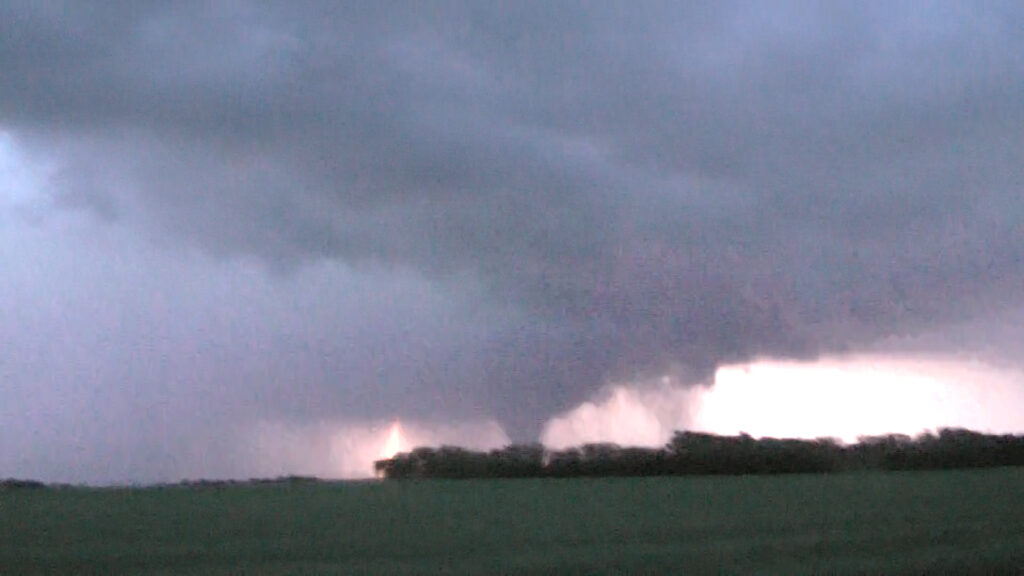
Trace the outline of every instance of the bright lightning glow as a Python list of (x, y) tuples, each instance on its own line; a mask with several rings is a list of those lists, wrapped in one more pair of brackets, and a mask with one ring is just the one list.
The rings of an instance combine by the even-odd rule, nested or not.
[(270, 477), (294, 474), (316, 476), (322, 478), (373, 478), (374, 462), (420, 446), (456, 445), (475, 450), (489, 450), (507, 445), (510, 440), (500, 425), (491, 420), (443, 422), (404, 420), (328, 422), (299, 426), (278, 422), (263, 422), (241, 435), (239, 449), (244, 464), (232, 473), (237, 476)]
[(381, 451), (381, 459), (389, 459), (393, 457), (397, 454), (407, 449), (402, 433), (400, 422), (397, 419), (392, 425), (384, 445)]

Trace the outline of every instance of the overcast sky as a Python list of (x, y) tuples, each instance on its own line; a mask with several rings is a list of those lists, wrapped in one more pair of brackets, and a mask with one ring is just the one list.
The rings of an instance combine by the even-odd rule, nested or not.
[(496, 441), (537, 439), (544, 423), (613, 384), (671, 376), (680, 386), (708, 382), (719, 366), (767, 358), (785, 361), (900, 348), (936, 355), (966, 352), (1011, 365), (1023, 353), (1017, 321), (1024, 304), (1024, 10), (1019, 2), (622, 2), (364, 2), (45, 2), (0, 2), (0, 475), (110, 481), (249, 472), (235, 443), (242, 430), (405, 419), (476, 426)]

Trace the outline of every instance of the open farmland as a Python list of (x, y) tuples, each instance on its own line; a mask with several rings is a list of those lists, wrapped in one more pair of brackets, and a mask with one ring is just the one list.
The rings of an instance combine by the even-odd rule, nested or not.
[(641, 478), (428, 481), (186, 487), (22, 490), (0, 492), (0, 574), (325, 574), (662, 573), (710, 574), (881, 573), (1018, 574), (1024, 567), (1024, 468), (963, 471), (740, 477)]

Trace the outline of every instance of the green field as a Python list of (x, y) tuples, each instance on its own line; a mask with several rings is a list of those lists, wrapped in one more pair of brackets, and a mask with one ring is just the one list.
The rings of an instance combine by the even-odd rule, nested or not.
[(244, 485), (225, 488), (63, 489), (0, 492), (0, 574), (398, 574), (443, 573), (464, 574), (534, 573), (833, 574), (1024, 574), (1024, 468), (973, 471), (847, 474), (812, 476), (374, 482), (275, 486)]

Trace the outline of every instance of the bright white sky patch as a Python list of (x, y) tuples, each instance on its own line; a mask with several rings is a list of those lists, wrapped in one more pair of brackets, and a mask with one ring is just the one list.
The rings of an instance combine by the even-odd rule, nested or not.
[(47, 171), (41, 166), (33, 164), (16, 145), (15, 140), (7, 133), (0, 130), (0, 210), (7, 208), (26, 209), (39, 208), (43, 202), (42, 193), (47, 175)]
[(973, 362), (903, 358), (852, 357), (825, 359), (812, 363), (766, 361), (720, 368), (716, 374), (715, 385), (701, 396), (693, 427), (721, 434), (747, 433), (756, 436), (812, 438), (830, 435), (852, 443), (858, 436), (894, 433), (914, 434), (943, 427), (963, 427), (985, 432), (1012, 432), (1024, 430), (1024, 374)]
[(601, 399), (585, 403), (548, 421), (540, 440), (550, 448), (559, 449), (591, 442), (612, 442), (624, 445), (662, 446), (676, 430), (687, 429), (730, 435), (744, 432), (754, 436), (807, 438), (834, 437), (853, 443), (859, 436), (895, 433), (914, 434), (943, 427), (962, 427), (990, 433), (1024, 433), (1024, 373), (976, 362), (922, 358), (857, 357), (825, 358), (815, 362), (763, 361), (719, 368), (713, 386), (692, 388), (615, 386)]
[(632, 446), (658, 447), (665, 444), (676, 430), (688, 428), (693, 417), (692, 412), (700, 395), (700, 388), (688, 389), (671, 386), (667, 379), (659, 384), (640, 387), (615, 386), (602, 397), (581, 405), (548, 421), (543, 429), (540, 440), (546, 447), (553, 449), (565, 449), (587, 443), (607, 442)]

